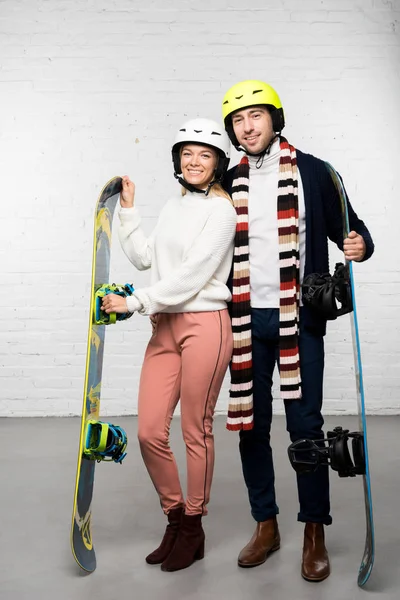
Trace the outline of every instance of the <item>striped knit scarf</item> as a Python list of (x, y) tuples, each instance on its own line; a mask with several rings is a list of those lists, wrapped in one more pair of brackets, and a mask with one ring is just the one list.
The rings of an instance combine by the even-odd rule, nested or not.
[[(301, 398), (301, 386), (298, 343), (299, 303), (300, 286), (299, 267), (298, 184), (296, 150), (281, 136), (277, 209), (278, 221), (280, 282), (280, 329), (279, 362), (281, 385), (281, 398), (286, 399)], [(232, 197), (238, 217), (235, 240), (232, 297), (232, 324), (234, 345), (231, 367), (231, 385), (227, 424), (228, 430), (253, 429), (253, 398), (251, 322), (248, 201), (249, 187), (249, 163), (246, 155), (238, 165), (232, 187)]]

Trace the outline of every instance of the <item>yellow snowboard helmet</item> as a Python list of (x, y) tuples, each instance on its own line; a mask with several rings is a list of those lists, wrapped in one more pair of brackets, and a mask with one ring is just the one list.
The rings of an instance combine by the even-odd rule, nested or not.
[(222, 112), (226, 131), (234, 146), (238, 148), (239, 144), (234, 132), (232, 124), (232, 114), (238, 110), (252, 106), (259, 105), (266, 105), (270, 112), (274, 131), (280, 133), (285, 125), (284, 114), (280, 99), (276, 91), (271, 86), (264, 82), (257, 80), (247, 80), (238, 83), (231, 87), (226, 93), (223, 100), (222, 108)]

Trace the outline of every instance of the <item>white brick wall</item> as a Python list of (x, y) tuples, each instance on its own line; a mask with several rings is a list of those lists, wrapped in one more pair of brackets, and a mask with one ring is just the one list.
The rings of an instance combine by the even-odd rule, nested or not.
[[(176, 188), (169, 153), (175, 130), (184, 118), (200, 115), (220, 119), (221, 100), (228, 87), (243, 78), (266, 79), (278, 89), (285, 107), (288, 139), (300, 148), (331, 161), (342, 174), (355, 207), (370, 228), (377, 246), (372, 261), (355, 267), (367, 398), (370, 413), (400, 412), (399, 335), (400, 275), (398, 263), (399, 211), (398, 167), (400, 122), (399, 115), (400, 0), (213, 0), (195, 1), (128, 0), (0, 0), (0, 155), (2, 179), (0, 250), (2, 277), (0, 304), (0, 415), (63, 415), (80, 413), (86, 348), (92, 235), (92, 217), (97, 193), (107, 179), (116, 174), (130, 174), (137, 184), (137, 200), (149, 233), (168, 193)], [(135, 413), (139, 371), (149, 331), (148, 320), (136, 315), (128, 323), (109, 328), (104, 371), (103, 406), (105, 413)], [(325, 411), (341, 413), (356, 409), (349, 324), (346, 317), (330, 327), (326, 343)], [(148, 281), (148, 274), (134, 272), (115, 243), (112, 261), (112, 280), (140, 285)], [(227, 404), (226, 385), (217, 407), (223, 412)]]

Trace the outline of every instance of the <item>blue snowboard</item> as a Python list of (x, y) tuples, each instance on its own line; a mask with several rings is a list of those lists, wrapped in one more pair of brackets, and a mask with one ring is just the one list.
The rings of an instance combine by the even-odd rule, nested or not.
[[(365, 585), (369, 578), (373, 567), (375, 550), (374, 537), (374, 529), (370, 474), (368, 453), (367, 434), (367, 429), (364, 392), (362, 365), (357, 313), (355, 294), (355, 289), (352, 260), (347, 263), (349, 273), (353, 304), (353, 310), (350, 314), (356, 380), (359, 423), (359, 430), (363, 435), (363, 439), (365, 463), (365, 472), (362, 476), (363, 480), (364, 495), (366, 519), (366, 538), (364, 551), (358, 575), (358, 585), (361, 587)], [(350, 229), (348, 214), (346, 193), (342, 182), (338, 174), (330, 164), (325, 163), (332, 178), (340, 198), (343, 217), (343, 230), (344, 238), (348, 236)]]

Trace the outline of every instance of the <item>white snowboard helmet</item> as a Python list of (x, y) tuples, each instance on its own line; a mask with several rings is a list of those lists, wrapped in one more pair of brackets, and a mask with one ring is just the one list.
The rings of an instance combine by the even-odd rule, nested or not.
[(208, 191), (212, 184), (220, 183), (228, 167), (230, 155), (230, 142), (224, 128), (216, 122), (209, 119), (197, 118), (185, 122), (178, 131), (172, 149), (172, 156), (174, 168), (174, 175), (184, 187), (192, 191), (203, 192), (184, 181), (181, 175), (182, 173), (180, 155), (180, 150), (183, 145), (189, 143), (195, 143), (213, 148), (217, 151), (219, 160), (217, 166), (214, 179), (209, 186)]

